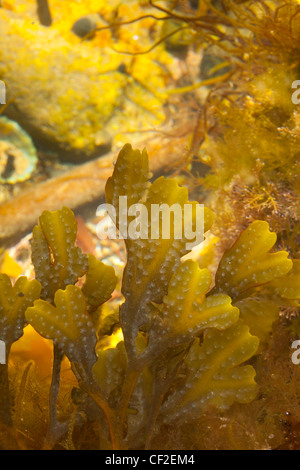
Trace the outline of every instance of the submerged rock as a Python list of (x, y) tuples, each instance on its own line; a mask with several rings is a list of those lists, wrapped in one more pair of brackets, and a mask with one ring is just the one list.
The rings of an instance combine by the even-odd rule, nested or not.
[(15, 122), (4, 117), (0, 117), (0, 182), (13, 184), (19, 182), (29, 179), (36, 166), (38, 159), (35, 148), (31, 139), (23, 129)]
[[(149, 75), (146, 71), (151, 60), (144, 56), (134, 61), (130, 69), (131, 75), (122, 73), (119, 69), (120, 63), (132, 64), (131, 59), (114, 51), (109, 47), (95, 47), (93, 41), (81, 41), (71, 31), (67, 39), (54, 26), (47, 28), (6, 10), (0, 8), (0, 38), (1, 44), (0, 67), (0, 76), (7, 84), (7, 106), (4, 112), (8, 117), (18, 122), (32, 137), (38, 149), (57, 152), (61, 160), (76, 163), (86, 161), (105, 153), (111, 148), (116, 135), (124, 137), (126, 132), (137, 132), (141, 129), (147, 129), (161, 124), (165, 117), (157, 86), (163, 87), (166, 79), (162, 66), (153, 65), (151, 72), (154, 92), (150, 90)], [(161, 62), (165, 58), (161, 54)], [(144, 85), (146, 79), (148, 83)]]
[(88, 34), (91, 34), (96, 30), (97, 26), (96, 15), (87, 15), (78, 19), (73, 25), (71, 31), (76, 35), (81, 38), (85, 38)]

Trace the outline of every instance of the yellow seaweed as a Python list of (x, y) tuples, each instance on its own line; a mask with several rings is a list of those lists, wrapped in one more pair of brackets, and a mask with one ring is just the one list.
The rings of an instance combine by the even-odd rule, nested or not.
[[(67, 356), (78, 383), (74, 404), (91, 400), (101, 409), (101, 441), (115, 449), (135, 447), (135, 441), (149, 448), (155, 431), (155, 427), (188, 420), (203, 413), (210, 405), (224, 410), (235, 402), (249, 403), (256, 397), (255, 367), (242, 364), (268, 344), (273, 323), (278, 317), (281, 294), (286, 295), (285, 285), (294, 280), (297, 286), (298, 265), (287, 258), (287, 252), (269, 253), (276, 240), (276, 235), (270, 231), (267, 222), (255, 221), (241, 234), (234, 245), (223, 254), (214, 280), (208, 268), (200, 268), (196, 260), (180, 258), (192, 249), (185, 245), (189, 239), (183, 234), (176, 238), (183, 222), (177, 220), (170, 232), (170, 238), (164, 238), (161, 225), (153, 239), (134, 237), (125, 239), (127, 250), (127, 264), (123, 275), (122, 290), (125, 299), (118, 312), (109, 309), (109, 300), (117, 282), (113, 268), (104, 264), (92, 255), (84, 255), (75, 244), (77, 225), (73, 212), (65, 207), (54, 212), (44, 211), (33, 231), (32, 259), (39, 282), (20, 277), (13, 288), (7, 276), (1, 275), (6, 288), (1, 290), (4, 308), (8, 308), (7, 292), (27, 291), (31, 285), (33, 290), (26, 303), (21, 298), (22, 321), (16, 325), (12, 322), (10, 342), (19, 339), (27, 320), (42, 337), (52, 340), (54, 345), (53, 368), (49, 399), (49, 426), (44, 445), (48, 448), (59, 442), (68, 425), (68, 420), (58, 423), (56, 409), (60, 385), (59, 376), (63, 355)], [(113, 174), (107, 184), (107, 201), (116, 207), (116, 223), (120, 230), (125, 215), (118, 210), (119, 196), (126, 196), (131, 204), (144, 204), (149, 210), (153, 204), (190, 206), (189, 218), (194, 221), (196, 202), (189, 202), (187, 188), (180, 188), (176, 180), (160, 177), (150, 184), (147, 151), (139, 152), (127, 144), (120, 153)], [(12, 426), (9, 404), (8, 379), (3, 396), (3, 421)], [(209, 208), (202, 211), (204, 232), (210, 228), (214, 217)], [(107, 422), (109, 433), (102, 427), (104, 418)], [(127, 227), (133, 216), (126, 214)], [(277, 284), (280, 279), (284, 280), (280, 289)], [(149, 228), (155, 221), (149, 217)], [(151, 260), (144, 264), (150, 252)], [(70, 423), (75, 423), (72, 414)]]

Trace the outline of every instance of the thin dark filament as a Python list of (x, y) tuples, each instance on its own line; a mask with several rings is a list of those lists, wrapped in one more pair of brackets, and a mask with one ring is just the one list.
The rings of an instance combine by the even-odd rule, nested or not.
[(147, 14), (131, 20), (123, 21), (116, 23), (112, 23), (106, 26), (100, 27), (93, 30), (94, 31), (92, 32), (105, 30), (115, 28), (120, 26), (129, 25), (142, 20), (150, 18), (159, 21), (173, 19), (171, 16), (160, 17), (154, 16), (156, 15)]
[(149, 48), (143, 51), (135, 52), (125, 51), (121, 51), (116, 49), (112, 47), (112, 49), (116, 52), (123, 54), (132, 55), (140, 55), (148, 53), (155, 49), (156, 47), (165, 41), (165, 40), (174, 35), (180, 31), (188, 29), (190, 29), (190, 27), (189, 26), (185, 26), (183, 27), (177, 28), (177, 29), (171, 32), (163, 37), (155, 43)]

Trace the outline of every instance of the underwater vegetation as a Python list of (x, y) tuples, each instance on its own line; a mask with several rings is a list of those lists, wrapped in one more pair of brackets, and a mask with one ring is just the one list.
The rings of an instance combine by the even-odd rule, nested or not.
[[(8, 85), (8, 102), (0, 111), (0, 179), (3, 189), (12, 195), (0, 205), (0, 340), (5, 346), (5, 364), (0, 364), (0, 449), (300, 449), (300, 365), (292, 362), (292, 342), (300, 338), (300, 194), (299, 99), (294, 85), (300, 78), (300, 2), (295, 0), (152, 1), (82, 0), (68, 16), (66, 2), (4, 0), (0, 5), (0, 76)], [(122, 231), (118, 200), (126, 195), (129, 204), (189, 206), (188, 221), (195, 228), (197, 208), (203, 203), (205, 239), (198, 251), (189, 249), (179, 221), (168, 238), (131, 238), (124, 240), (126, 267), (118, 270), (98, 258), (90, 232), (75, 216), (84, 204), (98, 202), (105, 193), (106, 202), (116, 208), (116, 226)], [(29, 268), (24, 271), (7, 247), (22, 232), (32, 230)], [(137, 220), (128, 215), (127, 225), (137, 229)], [(36, 94), (28, 99), (28, 91), (34, 81)], [(154, 225), (149, 215), (148, 229)], [(42, 167), (46, 173), (36, 177)]]
[[(194, 186), (205, 187), (209, 192), (210, 206), (215, 209), (217, 225), (224, 228), (223, 234), (230, 244), (239, 231), (255, 219), (266, 219), (273, 230), (283, 235), (284, 240), (293, 237), (299, 242), (299, 141), (298, 137), (299, 107), (292, 99), (293, 83), (299, 76), (299, 37), (300, 31), (299, 2), (245, 2), (240, 6), (231, 1), (222, 3), (223, 9), (209, 2), (203, 2), (212, 13), (211, 20), (214, 24), (220, 22), (212, 38), (201, 23), (201, 16), (194, 18), (182, 13), (176, 13), (176, 17), (196, 35), (205, 34), (204, 55), (202, 63), (205, 72), (205, 62), (211, 64), (202, 81), (172, 91), (179, 94), (188, 94), (207, 83), (209, 90), (203, 104), (199, 106), (199, 124), (196, 128), (186, 170)], [(196, 169), (198, 160), (212, 168), (204, 173)], [(201, 3), (198, 9), (204, 8)]]
[[(117, 282), (114, 270), (91, 255), (86, 255), (75, 244), (77, 226), (73, 212), (65, 207), (55, 212), (44, 211), (32, 233), (32, 261), (35, 271), (35, 280), (19, 277), (13, 287), (7, 275), (1, 274), (1, 318), (0, 339), (5, 342), (8, 360), (12, 344), (22, 336), (24, 326), (29, 323), (41, 336), (53, 342), (53, 369), (49, 392), (49, 406), (45, 409), (43, 449), (58, 446), (76, 448), (73, 438), (80, 428), (92, 423), (101, 449), (129, 449), (150, 448), (152, 439), (162, 426), (183, 424), (201, 415), (212, 406), (224, 410), (234, 403), (250, 403), (257, 395), (256, 371), (250, 360), (264, 348), (274, 322), (278, 319), (280, 306), (295, 303), (299, 296), (299, 262), (290, 260), (286, 251), (271, 251), (277, 239), (264, 221), (255, 221), (242, 233), (230, 249), (225, 251), (215, 275), (192, 259), (181, 260), (188, 251), (185, 237), (178, 238), (174, 228), (169, 239), (163, 239), (161, 230), (157, 239), (126, 239), (127, 262), (122, 281), (123, 300), (118, 311), (109, 309), (109, 300)], [(118, 198), (127, 195), (129, 203), (135, 204), (142, 200), (148, 208), (152, 204), (190, 204), (193, 208), (198, 203), (188, 200), (188, 191), (171, 178), (160, 177), (150, 184), (147, 152), (135, 150), (128, 143), (120, 152), (113, 173), (106, 185), (106, 201), (116, 207), (118, 224)], [(31, 447), (27, 418), (25, 394), (25, 384), (34, 365), (30, 362), (21, 373), (20, 390), (13, 390), (7, 372), (7, 365), (1, 365), (1, 440), (4, 446)], [(61, 364), (63, 356), (67, 356), (77, 383), (69, 391), (70, 405), (73, 409), (66, 421), (57, 415)], [(209, 231), (213, 221), (213, 213), (204, 207), (204, 232)], [(195, 211), (190, 210), (190, 216), (195, 218)]]
[[(32, 184), (13, 197), (0, 204), (0, 241), (10, 240), (33, 227), (43, 209), (54, 210), (65, 205), (74, 210), (79, 208), (86, 204), (104, 197), (106, 179), (111, 176), (115, 159), (115, 152), (110, 152), (104, 156), (74, 167), (69, 168), (58, 175)], [(152, 156), (149, 160), (150, 170), (155, 174), (164, 171), (166, 167), (174, 165), (181, 159), (177, 151), (185, 149), (185, 136), (179, 135), (170, 142), (168, 138), (158, 138), (154, 135), (148, 145)], [(176, 151), (170, 155), (175, 146)]]

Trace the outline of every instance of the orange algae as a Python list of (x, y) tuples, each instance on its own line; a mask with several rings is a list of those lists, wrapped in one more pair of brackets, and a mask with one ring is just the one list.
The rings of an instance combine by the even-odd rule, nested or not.
[[(38, 379), (50, 381), (52, 370), (53, 352), (51, 342), (43, 338), (39, 335), (36, 332), (29, 324), (24, 330), (24, 334), (22, 338), (12, 346), (10, 359), (12, 368), (22, 368), (29, 361), (34, 361), (36, 375)], [(75, 385), (76, 381), (74, 374), (72, 373), (69, 361), (65, 358), (62, 365), (62, 372), (64, 379), (70, 382), (71, 380)]]

